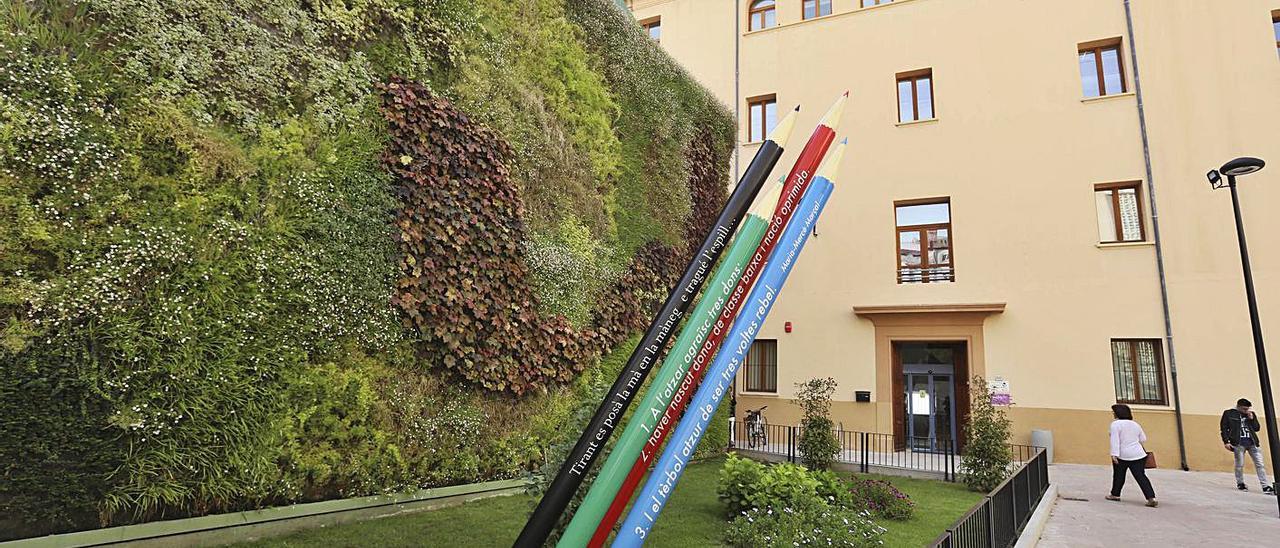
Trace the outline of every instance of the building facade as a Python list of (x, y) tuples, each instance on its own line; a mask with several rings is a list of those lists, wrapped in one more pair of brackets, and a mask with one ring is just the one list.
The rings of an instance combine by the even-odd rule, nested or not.
[(1010, 396), (1016, 443), (1028, 443), (1033, 429), (1052, 432), (1058, 462), (1106, 463), (1111, 404), (1130, 403), (1164, 466), (1175, 467), (1183, 454), (1191, 469), (1230, 469), (1232, 460), (1218, 439), (1218, 416), (1242, 396), (1262, 407), (1229, 194), (1211, 189), (1204, 173), (1237, 156), (1259, 156), (1277, 165), (1239, 180), (1264, 333), (1280, 333), (1280, 157), (1280, 0), (1084, 0), (1069, 3), (1007, 0), (633, 0), (629, 6), (648, 34), (736, 112), (739, 120), (739, 162), (747, 162), (779, 113), (803, 105), (797, 132), (778, 169), (789, 168), (814, 122), (841, 91), (852, 92), (839, 131), (851, 144), (829, 205), (737, 381), (736, 415), (767, 405), (770, 424), (799, 424), (794, 385), (812, 377), (834, 377), (838, 383), (832, 417), (847, 430), (891, 433), (912, 445), (957, 438), (969, 400), (969, 379), (978, 375)]

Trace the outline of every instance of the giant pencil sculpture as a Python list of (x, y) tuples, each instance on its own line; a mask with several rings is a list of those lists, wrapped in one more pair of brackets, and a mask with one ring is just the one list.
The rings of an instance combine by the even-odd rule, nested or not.
[(726, 338), (732, 345), (717, 356), (708, 371), (707, 381), (700, 386), (690, 405), (689, 411), (678, 425), (671, 443), (667, 446), (623, 524), (613, 547), (640, 547), (673, 490), (723, 397), (730, 390), (737, 371), (762, 324), (763, 324), (834, 187), (831, 181), (844, 153), (847, 140), (840, 144), (819, 170), (812, 184), (795, 210), (798, 222), (788, 224), (781, 238), (781, 245), (771, 257), (758, 283), (752, 290), (746, 308)]
[[(653, 431), (661, 412), (670, 401), (719, 316), (768, 226), (768, 220), (781, 194), (781, 180), (762, 193), (750, 211), (686, 324), (653, 380), (646, 394), (612, 450), (560, 540), (557, 547), (582, 547), (595, 531), (628, 471)], [(615, 514), (605, 531), (606, 535), (616, 519)]]
[(794, 122), (792, 113), (777, 126), (783, 133), (776, 132), (762, 144), (729, 198), (719, 217), (643, 337), (565, 461), (515, 542), (516, 547), (541, 547), (595, 461), (603, 450), (617, 423), (623, 416), (672, 334), (699, 291), (716, 261), (780, 156)]
[[(635, 461), (591, 539), (590, 546), (602, 546), (606, 539), (656, 455), (701, 379), (706, 366), (716, 353), (753, 284), (759, 275), (794, 207), (810, 181), (811, 177), (834, 138), (834, 129), (838, 125), (848, 93), (838, 99), (820, 121), (787, 177), (785, 186), (781, 189), (782, 195), (790, 197), (789, 203), (776, 205), (766, 235), (759, 245), (695, 358), (688, 365), (689, 371), (680, 382), (680, 386), (673, 396), (667, 396), (668, 402), (660, 402), (648, 408), (641, 407), (632, 420), (647, 421), (648, 439), (638, 456), (630, 456)], [(595, 483), (615, 480), (603, 470)], [(652, 420), (658, 413), (662, 413), (661, 419)], [(579, 512), (587, 511), (585, 503)], [(589, 510), (598, 513), (596, 508)]]

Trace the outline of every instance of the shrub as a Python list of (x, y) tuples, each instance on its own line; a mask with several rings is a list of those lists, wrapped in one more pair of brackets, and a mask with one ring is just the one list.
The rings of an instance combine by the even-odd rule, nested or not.
[(832, 377), (811, 379), (803, 383), (797, 383), (797, 399), (803, 410), (802, 428), (799, 444), (803, 464), (811, 470), (827, 470), (835, 461), (835, 456), (841, 449), (833, 431), (834, 425), (830, 417), (831, 398), (836, 388), (836, 382)]
[(754, 460), (740, 457), (731, 453), (727, 458), (719, 474), (718, 498), (728, 506), (728, 512), (730, 516), (737, 515), (753, 507), (750, 495), (755, 492), (756, 487), (765, 473), (765, 466)]
[(811, 476), (808, 470), (798, 465), (787, 463), (780, 463), (769, 466), (752, 493), (749, 493), (749, 498), (754, 508), (781, 507), (793, 506), (817, 499), (818, 481)]
[(816, 501), (790, 507), (775, 507), (748, 510), (736, 517), (730, 524), (726, 532), (726, 541), (732, 546), (746, 548), (763, 548), (805, 546), (867, 547), (882, 545), (885, 530), (874, 523), (867, 512), (861, 512)]
[(987, 383), (983, 377), (975, 376), (971, 381), (971, 397), (972, 405), (965, 435), (966, 445), (961, 459), (960, 474), (963, 482), (975, 491), (988, 492), (1000, 484), (1009, 474), (1013, 454), (1009, 446), (1012, 425), (1003, 408), (993, 404)]
[(811, 471), (811, 475), (819, 482), (816, 491), (819, 497), (830, 504), (848, 507), (853, 503), (853, 497), (850, 482), (837, 473), (830, 470)]
[(718, 491), (719, 499), (727, 504), (730, 516), (752, 508), (787, 507), (814, 501), (820, 501), (818, 494), (819, 481), (810, 475), (809, 471), (797, 465), (786, 463), (775, 464), (766, 466), (752, 460), (730, 455), (721, 471)]
[(899, 490), (888, 481), (868, 479), (854, 482), (849, 490), (851, 497), (851, 508), (867, 511), (877, 516), (895, 520), (906, 520), (911, 518), (914, 512), (915, 504), (909, 496)]

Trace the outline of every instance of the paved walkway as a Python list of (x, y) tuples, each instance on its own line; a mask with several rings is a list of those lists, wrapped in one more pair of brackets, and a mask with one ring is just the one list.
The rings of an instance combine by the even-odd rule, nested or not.
[(1111, 481), (1111, 467), (1100, 466), (1059, 464), (1050, 466), (1050, 480), (1058, 485), (1059, 498), (1046, 524), (1038, 546), (1049, 548), (1114, 547), (1239, 546), (1276, 546), (1280, 537), (1280, 511), (1275, 497), (1262, 494), (1250, 466), (1246, 465), (1246, 478), (1250, 492), (1237, 492), (1232, 474), (1215, 472), (1188, 472), (1160, 469), (1148, 471), (1160, 504), (1159, 508), (1148, 508), (1135, 482), (1129, 477), (1119, 503), (1105, 500)]

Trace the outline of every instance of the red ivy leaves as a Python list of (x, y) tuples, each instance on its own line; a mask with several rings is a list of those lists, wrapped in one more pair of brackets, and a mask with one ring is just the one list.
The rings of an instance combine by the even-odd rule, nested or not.
[[(419, 84), (397, 79), (378, 86), (391, 137), (381, 161), (396, 178), (395, 191), (400, 203), (395, 222), (401, 272), (392, 301), (402, 312), (406, 323), (420, 334), (426, 359), (488, 389), (519, 394), (569, 380), (603, 351), (614, 347), (634, 331), (646, 327), (658, 303), (674, 283), (685, 258), (673, 248), (652, 242), (638, 252), (630, 269), (603, 294), (589, 328), (575, 329), (562, 317), (541, 317), (530, 284), (524, 253), (523, 203), (503, 161), (512, 153), (500, 136), (475, 122)], [(691, 242), (701, 241), (724, 200), (722, 163), (709, 146), (695, 142), (690, 150), (693, 167), (689, 184), (694, 195), (694, 220), (688, 235)]]

